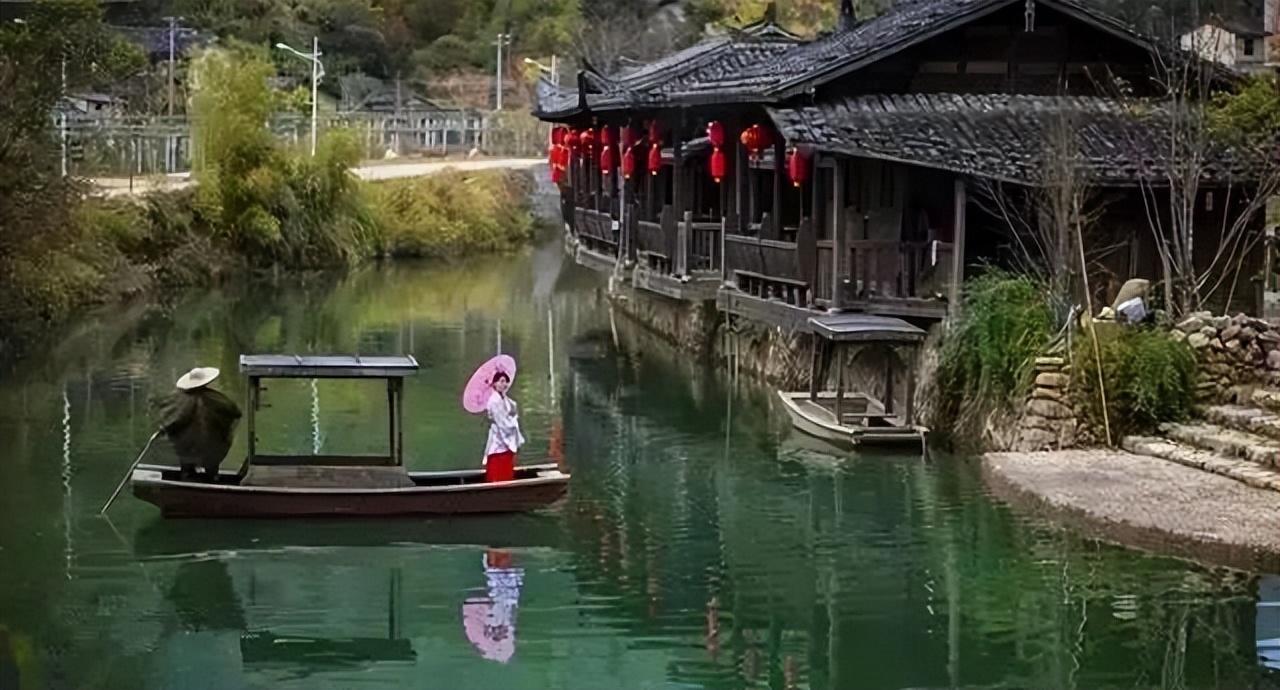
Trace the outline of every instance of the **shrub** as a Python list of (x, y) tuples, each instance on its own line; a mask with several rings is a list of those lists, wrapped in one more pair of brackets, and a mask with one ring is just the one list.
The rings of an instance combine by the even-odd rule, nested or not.
[[(1151, 431), (1161, 423), (1185, 419), (1192, 411), (1198, 371), (1194, 354), (1186, 343), (1175, 340), (1162, 331), (1144, 328), (1127, 328), (1110, 334), (1099, 331), (1102, 368), (1112, 437)], [(1098, 389), (1097, 361), (1091, 339), (1080, 336), (1075, 347), (1071, 388), (1076, 407), (1090, 426), (1097, 429), (1103, 428), (1101, 395)]]
[(470, 253), (507, 251), (529, 240), (533, 234), (526, 175), (508, 171), (485, 171), (481, 172), (446, 172), (428, 177), (370, 185), (369, 189), (382, 232), (383, 252), (396, 257), (447, 257)]
[(947, 332), (942, 342), (937, 377), (937, 403), (935, 425), (963, 435), (980, 433), (979, 425), (990, 411), (1009, 407), (1014, 398), (1025, 391), (1030, 381), (1031, 364), (1053, 335), (1053, 316), (1041, 286), (1032, 279), (998, 271), (993, 271), (967, 281), (960, 318)]

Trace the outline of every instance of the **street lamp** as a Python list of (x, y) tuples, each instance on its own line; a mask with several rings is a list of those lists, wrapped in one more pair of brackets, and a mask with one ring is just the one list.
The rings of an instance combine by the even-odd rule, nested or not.
[(301, 52), (284, 43), (277, 43), (276, 48), (287, 51), (312, 63), (312, 91), (311, 98), (312, 102), (311, 123), (311, 156), (316, 154), (317, 135), (318, 91), (318, 82), (325, 74), (323, 66), (319, 58), (321, 54), (318, 48), (318, 38), (313, 36), (313, 51), (309, 53)]
[(522, 61), (526, 64), (534, 66), (547, 73), (553, 86), (559, 87), (559, 76), (557, 68), (557, 57), (554, 53), (551, 57), (551, 64), (549, 67), (538, 61), (527, 57)]

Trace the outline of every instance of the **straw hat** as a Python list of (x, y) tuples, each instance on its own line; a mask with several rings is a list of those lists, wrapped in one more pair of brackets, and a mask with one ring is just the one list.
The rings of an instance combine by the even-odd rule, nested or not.
[(191, 370), (181, 377), (175, 384), (177, 388), (184, 390), (189, 390), (203, 387), (209, 384), (219, 376), (221, 370), (211, 367), (199, 367)]

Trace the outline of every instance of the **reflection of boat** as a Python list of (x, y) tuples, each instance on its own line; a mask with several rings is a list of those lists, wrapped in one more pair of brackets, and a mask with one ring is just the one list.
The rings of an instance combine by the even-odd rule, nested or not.
[(370, 638), (325, 638), (274, 634), (268, 631), (257, 631), (243, 634), (239, 640), (243, 662), (259, 664), (269, 663), (315, 665), (351, 665), (370, 662), (414, 661), (416, 656), (409, 639)]
[(199, 524), (183, 523), (154, 519), (134, 534), (134, 548), (140, 557), (179, 557), (221, 552), (267, 551), (284, 548), (383, 546), (401, 544), (457, 545), (481, 545), (505, 548), (555, 547), (562, 542), (562, 528), (558, 519), (551, 515), (531, 513), (515, 515), (478, 515), (459, 518), (442, 517), (430, 519), (387, 519), (374, 522), (318, 519), (308, 521), (305, 530), (292, 523), (272, 520), (238, 523), (232, 528), (221, 528), (211, 522), (208, 529)]
[[(138, 465), (131, 476), (134, 495), (158, 506), (166, 517), (387, 516), (391, 515), (517, 512), (539, 508), (557, 500), (566, 492), (569, 479), (554, 463), (519, 467), (511, 481), (485, 482), (484, 471), (407, 472), (403, 462), (402, 421), (403, 378), (417, 371), (418, 365), (412, 356), (381, 357), (256, 355), (241, 356), (240, 369), (249, 378), (247, 419), (248, 455), (244, 473), (222, 473), (218, 482), (183, 481), (177, 468), (154, 465)], [(255, 413), (260, 401), (260, 381), (267, 378), (381, 379), (387, 382), (389, 413), (389, 450), (385, 456), (290, 456), (258, 454), (255, 450)]]
[[(906, 345), (913, 353), (925, 336), (924, 331), (899, 319), (861, 314), (837, 314), (809, 318), (815, 337), (815, 355), (811, 371), (809, 391), (778, 391), (778, 395), (794, 426), (801, 431), (826, 441), (846, 447), (867, 444), (923, 443), (925, 428), (914, 425), (914, 371), (907, 370), (905, 410), (900, 414), (895, 410), (895, 377), (900, 358), (893, 348)], [(875, 346), (883, 353), (885, 364), (883, 398), (878, 400), (864, 393), (846, 391), (844, 379), (845, 351), (857, 349), (853, 359)], [(836, 381), (834, 390), (822, 390), (833, 359), (835, 359)]]
[(1267, 669), (1280, 670), (1280, 576), (1264, 575), (1259, 579), (1257, 610), (1255, 628), (1255, 640), (1258, 663)]

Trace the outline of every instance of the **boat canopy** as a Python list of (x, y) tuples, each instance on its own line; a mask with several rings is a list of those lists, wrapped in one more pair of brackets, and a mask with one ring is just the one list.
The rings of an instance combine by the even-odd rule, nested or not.
[[(248, 465), (294, 466), (298, 465), (403, 466), (403, 430), (402, 419), (404, 378), (417, 372), (419, 364), (411, 354), (394, 356), (257, 354), (240, 356), (240, 370), (248, 379), (247, 397)], [(263, 455), (257, 450), (256, 417), (261, 404), (261, 380), (273, 378), (336, 379), (369, 379), (386, 381), (388, 412), (388, 451), (386, 455), (343, 456), (325, 455), (297, 456)]]
[(820, 337), (835, 342), (864, 342), (917, 343), (923, 341), (926, 335), (925, 331), (899, 318), (859, 313), (839, 313), (812, 317), (807, 320), (814, 333)]
[(323, 355), (256, 354), (258, 355), (240, 355), (240, 371), (246, 376), (264, 378), (348, 378), (352, 379), (371, 378), (400, 378), (412, 375), (419, 369), (418, 361), (411, 355), (377, 356), (345, 355)]

